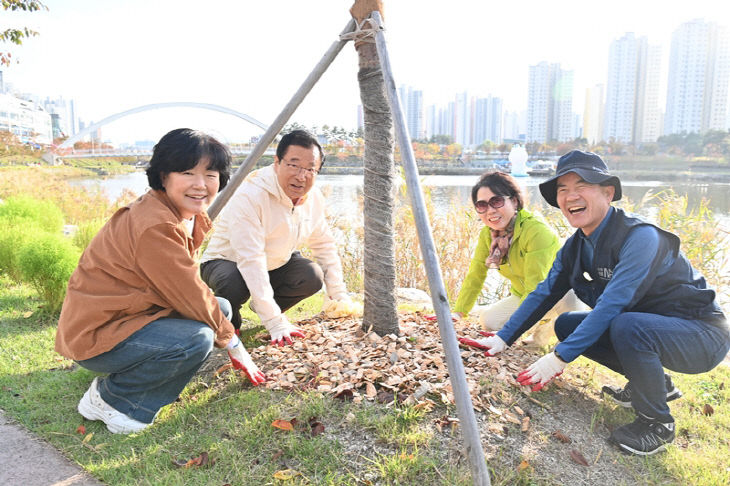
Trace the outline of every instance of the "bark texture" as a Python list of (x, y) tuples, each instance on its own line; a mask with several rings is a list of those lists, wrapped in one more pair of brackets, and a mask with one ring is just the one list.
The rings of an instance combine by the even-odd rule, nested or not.
[(393, 120), (386, 96), (384, 83), (375, 44), (363, 42), (355, 44), (359, 57), (358, 79), (364, 114), (364, 300), (363, 330), (373, 329), (378, 335), (399, 334), (395, 289), (394, 196), (394, 143)]

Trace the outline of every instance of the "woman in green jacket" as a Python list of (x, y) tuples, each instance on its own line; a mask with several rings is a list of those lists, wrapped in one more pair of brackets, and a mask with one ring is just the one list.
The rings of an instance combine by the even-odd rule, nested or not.
[[(469, 313), (482, 289), (489, 267), (496, 270), (511, 283), (509, 296), (485, 308), (480, 314), (480, 323), (486, 334), (500, 329), (525, 298), (547, 276), (560, 245), (557, 235), (543, 222), (525, 209), (521, 190), (513, 177), (501, 172), (489, 172), (484, 174), (472, 189), (471, 195), (473, 204), (484, 226), (479, 235), (479, 240), (466, 277), (461, 287), (453, 314), (458, 319)], [(543, 326), (547, 332), (536, 332), (535, 344), (545, 345), (551, 334), (549, 326)], [(462, 337), (461, 343), (479, 347), (480, 342)], [(553, 311), (560, 310), (564, 312), (566, 303), (561, 301)]]

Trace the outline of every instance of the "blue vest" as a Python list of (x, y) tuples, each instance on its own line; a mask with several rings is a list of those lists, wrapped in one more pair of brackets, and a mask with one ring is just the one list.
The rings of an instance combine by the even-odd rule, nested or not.
[[(562, 255), (562, 264), (568, 276), (570, 284), (579, 298), (590, 307), (595, 307), (596, 302), (610, 281), (622, 247), (630, 230), (641, 225), (652, 225), (658, 230), (665, 246), (673, 255), (675, 259), (671, 267), (662, 275), (657, 275), (661, 264), (666, 255), (666, 251), (659, 251), (652, 262), (649, 273), (638, 288), (635, 296), (626, 308), (624, 312), (639, 312), (693, 319), (699, 319), (720, 327), (726, 327), (727, 323), (721, 310), (715, 299), (715, 291), (709, 288), (703, 276), (693, 268), (688, 260), (680, 251), (680, 242), (679, 237), (615, 207), (598, 240), (594, 253), (592, 267), (587, 269), (581, 268), (580, 257), (583, 240), (576, 232), (565, 243)], [(585, 277), (585, 272), (590, 276), (590, 280)]]

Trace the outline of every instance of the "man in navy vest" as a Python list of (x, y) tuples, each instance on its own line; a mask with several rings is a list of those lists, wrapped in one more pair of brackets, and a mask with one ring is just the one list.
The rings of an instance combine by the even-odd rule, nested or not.
[(555, 176), (539, 185), (541, 193), (550, 206), (559, 207), (570, 224), (577, 229), (560, 250), (546, 279), (532, 292), (499, 332), (488, 339), (488, 355), (497, 355), (529, 329), (570, 289), (593, 310), (564, 313), (555, 322), (555, 332), (560, 342), (553, 351), (539, 359), (517, 377), (519, 382), (537, 391), (562, 372), (568, 363), (583, 355), (625, 376), (629, 381), (623, 389), (605, 386), (602, 391), (624, 407), (633, 407), (638, 417), (634, 422), (615, 429), (609, 438), (624, 451), (641, 455), (650, 455), (664, 449), (675, 438), (675, 425), (667, 402), (682, 396), (663, 369), (692, 374), (709, 371), (722, 361), (730, 348), (730, 332), (727, 321), (715, 299), (715, 293), (679, 250), (680, 242), (677, 236), (610, 205), (622, 197), (619, 178), (610, 174), (604, 161), (597, 154), (575, 150), (560, 157)]

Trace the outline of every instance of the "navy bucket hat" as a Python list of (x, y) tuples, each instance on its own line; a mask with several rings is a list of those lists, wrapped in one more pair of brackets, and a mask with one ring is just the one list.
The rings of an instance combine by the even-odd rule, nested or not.
[(621, 199), (622, 195), (621, 184), (619, 178), (608, 173), (608, 167), (600, 156), (591, 152), (585, 152), (578, 150), (573, 150), (560, 157), (557, 165), (556, 174), (551, 178), (539, 185), (540, 192), (548, 204), (555, 207), (559, 207), (556, 200), (557, 190), (557, 182), (558, 178), (568, 173), (573, 172), (580, 176), (584, 180), (592, 184), (613, 185), (615, 189), (614, 195), (612, 201), (617, 201)]

